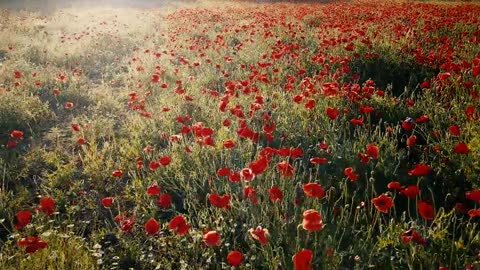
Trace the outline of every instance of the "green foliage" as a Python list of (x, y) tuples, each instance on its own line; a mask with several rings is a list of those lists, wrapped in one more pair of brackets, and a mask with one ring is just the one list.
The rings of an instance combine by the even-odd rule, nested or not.
[(50, 270), (57, 269), (97, 269), (97, 265), (92, 254), (87, 247), (84, 240), (68, 232), (51, 231), (46, 231), (40, 236), (48, 242), (48, 247), (31, 255), (25, 255), (23, 251), (19, 250), (15, 247), (15, 242), (11, 241), (7, 241), (0, 249), (0, 265), (2, 265), (2, 269), (10, 270), (17, 269), (30, 269), (35, 270), (46, 269)]

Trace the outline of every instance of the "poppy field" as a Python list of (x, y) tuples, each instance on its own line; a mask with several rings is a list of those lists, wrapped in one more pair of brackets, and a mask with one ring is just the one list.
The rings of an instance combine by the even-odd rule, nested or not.
[(217, 1), (178, 2), (146, 8), (120, 7), (61, 8), (46, 14), (35, 11), (0, 9), (0, 269), (474, 269), (480, 269), (480, 4), (460, 2), (357, 1), (320, 3)]

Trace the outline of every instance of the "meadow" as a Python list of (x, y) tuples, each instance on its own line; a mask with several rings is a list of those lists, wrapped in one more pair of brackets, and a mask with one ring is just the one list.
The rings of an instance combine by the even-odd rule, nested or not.
[(365, 1), (356, 0), (324, 3), (208, 1), (174, 2), (160, 6), (137, 7), (117, 6), (64, 7), (48, 12), (0, 9), (0, 269), (389, 269), (480, 269), (480, 4), (457, 2)]

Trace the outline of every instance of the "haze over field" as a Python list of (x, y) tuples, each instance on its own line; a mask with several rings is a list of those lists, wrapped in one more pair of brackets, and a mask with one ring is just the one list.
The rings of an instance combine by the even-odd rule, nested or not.
[(99, 1), (91, 0), (4, 0), (0, 2), (0, 8), (13, 9), (24, 9), (33, 11), (38, 10), (44, 12), (49, 12), (59, 8), (68, 8), (75, 7), (84, 8), (107, 7), (140, 7), (144, 8), (159, 7), (169, 4), (182, 3), (189, 3), (196, 2), (196, 0), (181, 0), (177, 1), (169, 0), (97, 0)]
[(480, 267), (480, 4), (375, 0), (328, 1), (136, 1), (132, 0), (44, 1), (0, 1), (0, 270), (89, 269), (133, 269), (284, 270), (395, 269), (472, 270)]

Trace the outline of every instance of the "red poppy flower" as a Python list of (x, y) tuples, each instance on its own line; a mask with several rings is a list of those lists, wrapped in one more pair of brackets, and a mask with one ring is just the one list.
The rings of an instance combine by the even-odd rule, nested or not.
[(133, 228), (135, 220), (135, 218), (134, 217), (126, 218), (122, 216), (117, 216), (116, 218), (116, 222), (118, 220), (120, 223), (120, 227), (123, 232), (131, 232)]
[(326, 158), (319, 157), (315, 157), (310, 159), (310, 163), (315, 164), (324, 164), (328, 162), (328, 159)]
[(462, 142), (461, 142), (457, 144), (456, 145), (453, 149), (453, 151), (457, 154), (464, 154), (464, 155), (469, 153), (470, 151), (469, 147), (466, 143)]
[(160, 158), (159, 161), (161, 165), (166, 166), (170, 164), (171, 162), (171, 158), (168, 156), (164, 156)]
[(350, 122), (354, 125), (359, 125), (359, 126), (363, 125), (364, 121), (364, 118), (362, 117), (357, 119), (355, 118), (350, 120)]
[(416, 144), (416, 139), (417, 139), (416, 135), (412, 135), (408, 137), (406, 143), (408, 147), (414, 147)]
[(229, 208), (230, 200), (230, 196), (227, 194), (225, 194), (221, 196), (215, 193), (213, 193), (209, 195), (209, 200), (211, 204), (219, 208)]
[(234, 251), (230, 251), (227, 256), (227, 262), (232, 266), (237, 267), (241, 265), (243, 258), (243, 256), (241, 252), (236, 250)]
[(15, 148), (18, 144), (17, 141), (13, 140), (8, 140), (6, 144), (5, 145), (7, 149)]
[(379, 152), (379, 148), (373, 144), (367, 144), (366, 149), (366, 154), (372, 158), (374, 159), (378, 159)]
[(337, 93), (339, 89), (339, 83), (337, 82), (327, 82), (322, 85), (322, 93), (326, 96), (333, 96), (337, 95)]
[(224, 167), (217, 170), (217, 176), (229, 176), (231, 174), (231, 170), (228, 168)]
[(72, 102), (65, 102), (64, 107), (68, 109), (72, 108), (74, 105)]
[(142, 157), (137, 157), (135, 160), (135, 164), (137, 165), (137, 169), (142, 169), (144, 164), (143, 165), (143, 161)]
[(160, 79), (160, 75), (155, 73), (151, 75), (151, 82), (154, 83), (158, 83)]
[(476, 217), (480, 217), (480, 209), (472, 209), (468, 211), (468, 215), (473, 218)]
[[(263, 129), (264, 132), (268, 134), (270, 134), (274, 132), (276, 128), (276, 126), (275, 122), (271, 121), (271, 122), (264, 124)], [(267, 115), (269, 118), (268, 114)]]
[(58, 74), (57, 75), (57, 79), (62, 82), (64, 82), (68, 79), (66, 74), (62, 73)]
[(60, 90), (58, 89), (53, 89), (53, 93), (56, 97), (57, 96), (60, 94)]
[(323, 222), (321, 214), (317, 211), (312, 209), (310, 209), (303, 212), (303, 218), (302, 227), (306, 230), (310, 231), (311, 232), (319, 231), (323, 229)]
[(472, 73), (473, 77), (476, 77), (480, 75), (480, 66), (475, 66), (474, 68), (473, 66)]
[(449, 72), (442, 72), (444, 73), (439, 73), (437, 77), (440, 81), (441, 81), (445, 80), (450, 77), (451, 73)]
[(306, 103), (305, 102), (304, 107), (310, 110), (313, 110), (315, 106), (316, 101), (313, 99), (308, 99)]
[(276, 149), (266, 146), (268, 147), (263, 148), (260, 153), (261, 156), (264, 156), (268, 158), (271, 158), (273, 155), (278, 154), (278, 149)]
[(381, 195), (371, 200), (377, 210), (384, 213), (388, 213), (389, 209), (394, 206), (394, 204), (391, 197), (388, 196), (384, 194)]
[[(141, 112), (140, 115), (147, 118), (151, 118), (152, 116), (153, 115), (149, 112)], [(166, 133), (161, 134), (163, 135)]]
[(168, 194), (161, 194), (157, 200), (157, 202), (161, 207), (165, 208), (169, 208), (171, 206), (172, 200), (172, 196)]
[(464, 111), (468, 121), (475, 119), (473, 118), (476, 118), (475, 114), (475, 110), (476, 110), (474, 105), (469, 105), (465, 111)]
[(17, 212), (15, 216), (16, 216), (17, 222), (15, 225), (16, 229), (20, 230), (21, 229), (23, 228), (31, 222), (31, 218), (32, 216), (31, 212), (26, 210), (22, 210), (22, 211)]
[(428, 79), (427, 81), (425, 81), (420, 84), (420, 88), (422, 89), (426, 89), (431, 87), (431, 83)]
[(411, 185), (401, 190), (401, 193), (411, 199), (414, 199), (419, 193), (419, 189), (417, 185)]
[(259, 135), (259, 134), (254, 132), (254, 131), (247, 127), (242, 127), (238, 129), (237, 132), (238, 135), (243, 138), (247, 138), (252, 140), (255, 141), (258, 139)]
[(282, 161), (284, 162), (279, 162), (277, 165), (277, 170), (281, 175), (285, 177), (289, 177), (293, 176), (295, 170), (293, 166), (289, 163), (286, 161)]
[(387, 187), (388, 189), (392, 189), (401, 190), (403, 187), (400, 183), (396, 181), (391, 181), (393, 182), (388, 183)]
[(178, 235), (183, 235), (187, 233), (190, 227), (190, 225), (188, 225), (184, 216), (182, 215), (176, 215), (169, 223), (169, 228), (170, 230), (174, 230)]
[(101, 200), (102, 205), (106, 208), (110, 208), (114, 202), (114, 198), (112, 197), (106, 197)]
[(182, 135), (183, 134), (187, 134), (191, 132), (191, 128), (187, 126), (183, 126), (181, 130)]
[(313, 254), (311, 250), (306, 249), (302, 249), (302, 250), (298, 252), (293, 256), (294, 270), (312, 270), (312, 268), (311, 263), (313, 258)]
[(252, 170), (253, 169), (247, 168), (243, 168), (245, 169), (242, 169), (240, 173), (243, 178), (246, 182), (248, 182), (254, 179), (255, 175)]
[(254, 229), (252, 228), (248, 231), (253, 239), (258, 240), (261, 244), (263, 246), (267, 244), (268, 242), (268, 238), (269, 234), (268, 230), (263, 228), (260, 226), (258, 226), (258, 227)]
[(457, 125), (451, 125), (449, 128), (449, 130), (452, 135), (457, 137), (460, 136), (461, 131), (459, 126)]
[(219, 246), (221, 243), (221, 238), (219, 233), (215, 231), (207, 231), (203, 236), (203, 242), (208, 246)]
[(413, 130), (413, 129), (415, 125), (415, 121), (411, 118), (408, 118), (402, 122), (402, 128), (407, 131), (409, 131)]
[(350, 43), (344, 46), (345, 50), (349, 51), (353, 51), (354, 49), (354, 44), (352, 43)]
[(295, 158), (303, 156), (304, 152), (303, 152), (302, 148), (298, 147), (294, 148), (292, 148), (291, 151), (291, 155), (290, 153), (291, 158)]
[(53, 214), (55, 210), (55, 204), (53, 199), (49, 197), (44, 197), (40, 199), (40, 205), (38, 209), (43, 212), (49, 215)]
[(425, 176), (429, 174), (431, 170), (431, 168), (426, 164), (420, 163), (415, 166), (415, 168), (408, 173), (411, 176)]
[(215, 146), (215, 143), (213, 139), (211, 139), (213, 138), (209, 136), (209, 137), (204, 138), (202, 143), (202, 140), (197, 141), (201, 144), (203, 144), (209, 146)]
[(154, 183), (150, 185), (147, 189), (147, 194), (151, 196), (156, 196), (160, 194), (161, 190), (157, 183)]
[(120, 177), (124, 175), (122, 174), (124, 174), (122, 170), (116, 170), (112, 172), (112, 176), (116, 177)]
[(424, 123), (429, 121), (429, 116), (427, 115), (423, 115), (415, 119), (415, 122), (418, 124)]
[(420, 233), (419, 234), (416, 230), (410, 229), (409, 230), (401, 234), (401, 238), (403, 243), (406, 244), (410, 243), (412, 241), (416, 243), (421, 245), (426, 246), (428, 242), (427, 241), (426, 239), (422, 237)]
[(22, 238), (16, 243), (20, 246), (25, 246), (26, 248), (26, 252), (32, 254), (30, 253), (35, 253), (37, 250), (42, 249), (48, 246), (48, 243), (42, 240), (38, 237), (34, 236), (28, 236), (24, 238)]
[(369, 114), (373, 112), (374, 111), (374, 107), (370, 106), (365, 106), (361, 105), (359, 109), (360, 112), (365, 114)]
[(419, 214), (425, 219), (427, 220), (431, 220), (434, 219), (435, 215), (435, 212), (433, 206), (427, 202), (423, 201), (420, 201), (417, 206)]
[(227, 139), (229, 140), (225, 140), (223, 143), (223, 146), (226, 148), (232, 148), (236, 147), (236, 144), (234, 140), (232, 139)]
[(250, 199), (251, 202), (255, 204), (258, 203), (257, 193), (256, 192), (254, 188), (250, 186), (245, 186), (244, 189), (244, 198), (246, 199)]
[(470, 200), (472, 200), (476, 202), (480, 202), (480, 189), (478, 189), (476, 190), (468, 191), (465, 193), (465, 197)]
[(239, 172), (233, 171), (229, 174), (228, 178), (229, 176), (229, 181), (233, 183), (240, 182), (241, 180), (241, 176)]
[(354, 174), (354, 169), (351, 167), (349, 167), (344, 169), (344, 173), (351, 182), (353, 182), (357, 180), (359, 175), (355, 173)]
[(143, 150), (145, 153), (149, 153), (155, 150), (155, 147), (153, 147), (148, 145), (146, 146), (145, 146)]
[(275, 153), (274, 151), (273, 153), (283, 157), (289, 157), (291, 155), (292, 149), (289, 147), (282, 147), (284, 148), (277, 149)]
[(274, 186), (269, 189), (270, 199), (272, 202), (279, 201), (283, 201), (283, 193), (282, 191), (279, 187), (275, 186)]
[(228, 127), (231, 125), (231, 120), (227, 118), (228, 119), (225, 119), (222, 123), (223, 126)]
[(268, 166), (268, 162), (267, 158), (262, 156), (258, 159), (254, 161), (253, 161), (249, 164), (248, 168), (250, 168), (252, 173), (255, 175), (258, 175), (262, 173), (266, 170)]
[(151, 218), (145, 223), (144, 227), (147, 234), (152, 235), (157, 233), (160, 227), (160, 226), (157, 220), (153, 218)]
[(308, 197), (321, 198), (325, 197), (325, 191), (323, 187), (320, 184), (316, 183), (307, 183), (303, 185), (303, 190), (304, 192)]
[(360, 159), (362, 163), (367, 164), (368, 164), (368, 163), (370, 160), (370, 158), (368, 154), (363, 153), (359, 153), (358, 156)]
[(160, 163), (156, 161), (150, 161), (149, 165), (149, 169), (152, 171), (153, 171), (159, 168), (160, 167)]
[(22, 131), (16, 130), (12, 130), (10, 134), (11, 137), (15, 139), (23, 139), (23, 137), (24, 133)]
[(18, 71), (14, 71), (14, 78), (18, 79), (22, 78), (22, 72), (17, 70)]
[(82, 145), (86, 144), (86, 142), (85, 138), (82, 137), (77, 139), (77, 143), (78, 145)]

